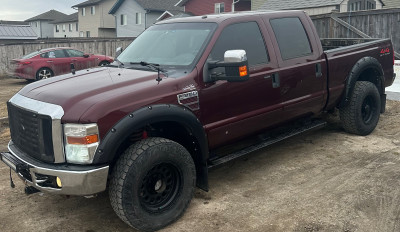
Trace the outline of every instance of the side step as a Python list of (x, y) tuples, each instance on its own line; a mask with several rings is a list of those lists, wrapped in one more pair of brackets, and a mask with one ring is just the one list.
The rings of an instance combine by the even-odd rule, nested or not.
[(230, 154), (219, 157), (217, 156), (209, 161), (208, 168), (211, 169), (233, 160), (241, 157), (253, 152), (271, 145), (281, 141), (312, 130), (316, 130), (322, 128), (328, 124), (324, 121), (319, 119), (315, 119), (302, 124), (288, 128), (279, 133), (274, 134), (273, 136), (269, 136), (265, 138), (261, 139), (261, 142), (247, 147), (243, 149)]

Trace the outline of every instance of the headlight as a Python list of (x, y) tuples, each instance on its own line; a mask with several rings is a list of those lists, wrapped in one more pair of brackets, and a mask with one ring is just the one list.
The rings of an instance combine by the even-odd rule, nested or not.
[(99, 134), (97, 124), (65, 124), (64, 127), (65, 149), (66, 159), (68, 163), (83, 164), (92, 164), (93, 160), (96, 150), (99, 144)]

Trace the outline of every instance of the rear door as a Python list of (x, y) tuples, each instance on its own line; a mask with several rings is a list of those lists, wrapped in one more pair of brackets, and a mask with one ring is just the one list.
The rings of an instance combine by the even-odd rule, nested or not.
[(211, 149), (256, 132), (261, 130), (279, 121), (281, 112), (279, 87), (275, 87), (272, 81), (273, 74), (277, 71), (278, 65), (275, 57), (275, 53), (269, 41), (268, 34), (262, 22), (261, 18), (251, 17), (251, 19), (244, 21), (231, 23), (216, 32), (217, 39), (207, 59), (224, 61), (224, 53), (228, 50), (242, 49), (246, 51), (249, 63), (250, 75), (250, 80), (239, 83), (232, 83), (225, 81), (218, 81), (211, 83), (207, 83), (200, 93), (202, 120), (208, 134), (209, 144)]
[(325, 58), (313, 29), (310, 25), (310, 21), (304, 13), (287, 13), (287, 16), (281, 14), (277, 17), (273, 14), (267, 14), (262, 17), (271, 35), (271, 39), (276, 51), (279, 67), (279, 78), (282, 104), (284, 107), (284, 118), (291, 119), (295, 117), (321, 112), (326, 102), (326, 86), (327, 82), (326, 63)]
[(71, 60), (67, 55), (63, 49), (60, 49), (56, 50), (50, 51), (46, 53), (41, 56), (46, 59), (46, 62), (50, 68), (51, 68), (54, 73), (55, 76), (64, 74), (70, 72), (70, 66)]

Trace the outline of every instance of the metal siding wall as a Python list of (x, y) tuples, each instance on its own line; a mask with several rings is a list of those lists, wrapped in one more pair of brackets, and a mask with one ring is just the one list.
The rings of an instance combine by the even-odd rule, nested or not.
[[(117, 23), (117, 37), (134, 37), (138, 36), (141, 32), (145, 30), (145, 15), (146, 11), (139, 5), (134, 1), (129, 0), (131, 1), (124, 1), (124, 2), (119, 8), (115, 14)], [(142, 17), (142, 20), (140, 25), (136, 25), (136, 13), (141, 13)], [(127, 25), (121, 25), (121, 14), (123, 14), (127, 15)]]

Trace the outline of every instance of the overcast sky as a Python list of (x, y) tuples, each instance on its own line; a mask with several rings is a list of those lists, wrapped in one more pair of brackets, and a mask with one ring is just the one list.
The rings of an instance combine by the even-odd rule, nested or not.
[(15, 20), (22, 21), (53, 9), (62, 12), (66, 14), (71, 14), (77, 11), (71, 8), (72, 6), (85, 1), (86, 0), (0, 0), (0, 20)]

